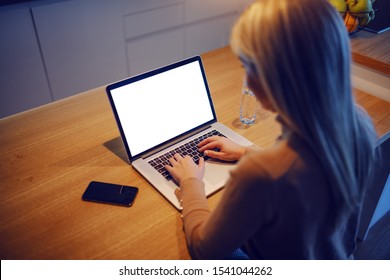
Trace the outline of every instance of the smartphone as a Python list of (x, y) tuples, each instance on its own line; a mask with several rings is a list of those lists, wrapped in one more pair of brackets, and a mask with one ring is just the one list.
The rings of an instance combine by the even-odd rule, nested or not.
[(110, 204), (129, 207), (133, 204), (138, 192), (138, 188), (131, 186), (127, 186), (108, 183), (93, 181), (89, 183), (87, 188), (82, 196), (82, 200), (87, 201), (97, 202)]

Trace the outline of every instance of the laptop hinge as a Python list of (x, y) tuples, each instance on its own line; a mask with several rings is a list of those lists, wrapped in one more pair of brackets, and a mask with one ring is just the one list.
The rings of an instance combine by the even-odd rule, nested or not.
[(199, 128), (187, 133), (184, 135), (175, 139), (169, 141), (169, 143), (165, 144), (162, 145), (152, 150), (141, 156), (142, 159), (148, 158), (149, 157), (160, 152), (165, 149), (171, 146), (173, 146), (180, 142), (193, 136), (198, 133), (210, 128), (211, 126), (212, 125), (207, 125), (207, 126)]

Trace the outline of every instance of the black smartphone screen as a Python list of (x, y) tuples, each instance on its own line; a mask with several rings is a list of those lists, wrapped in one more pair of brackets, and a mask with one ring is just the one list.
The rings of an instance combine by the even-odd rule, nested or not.
[(138, 188), (130, 186), (126, 186), (120, 185), (115, 184), (92, 181), (88, 186), (84, 193), (82, 197), (83, 200), (88, 201), (104, 203), (130, 207), (133, 203), (136, 196), (138, 192)]

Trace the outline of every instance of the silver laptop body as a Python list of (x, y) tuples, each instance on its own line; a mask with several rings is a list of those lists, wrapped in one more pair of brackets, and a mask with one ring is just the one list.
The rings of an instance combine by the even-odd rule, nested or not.
[[(161, 169), (157, 170), (151, 163), (152, 160), (165, 154), (169, 151), (175, 152), (177, 148), (203, 135), (215, 131), (242, 145), (248, 146), (253, 144), (243, 137), (217, 121), (201, 58), (197, 56), (176, 63), (111, 84), (106, 89), (121, 135), (129, 161), (134, 168), (176, 208), (181, 209), (174, 192), (178, 186), (172, 179), (162, 176)], [(206, 159), (204, 179), (206, 196), (210, 195), (222, 188), (229, 177), (229, 172), (236, 164), (216, 160)]]

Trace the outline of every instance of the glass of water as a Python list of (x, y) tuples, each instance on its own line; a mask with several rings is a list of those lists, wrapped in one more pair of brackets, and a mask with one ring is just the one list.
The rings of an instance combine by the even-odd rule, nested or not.
[(247, 86), (246, 82), (244, 82), (242, 89), (241, 103), (240, 106), (240, 113), (239, 118), (240, 122), (246, 125), (253, 125), (256, 119), (257, 103), (258, 103), (256, 98), (252, 91)]

